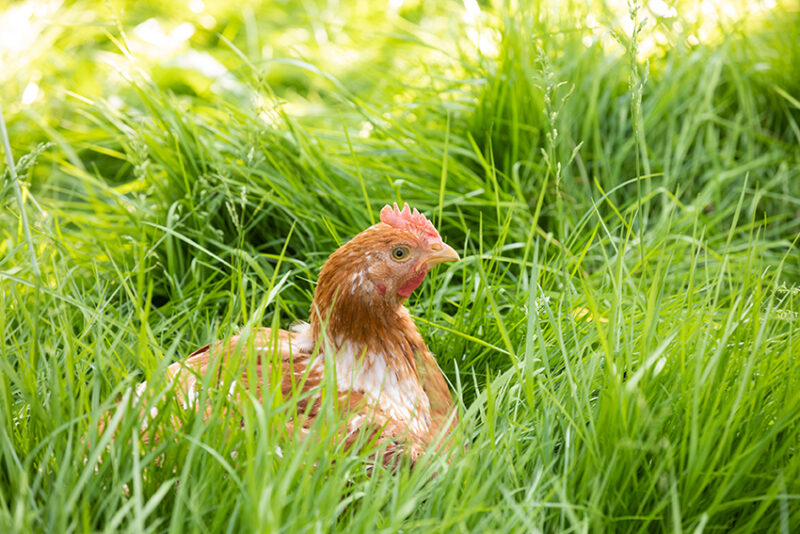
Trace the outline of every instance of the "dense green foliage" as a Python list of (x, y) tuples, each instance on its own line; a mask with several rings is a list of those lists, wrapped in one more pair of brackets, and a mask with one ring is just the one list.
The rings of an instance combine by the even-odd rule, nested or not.
[[(35, 275), (5, 159), (0, 203), (0, 532), (136, 531), (393, 532), (781, 531), (800, 529), (800, 253), (800, 16), (796, 4), (724, 6), (707, 2), (614, 6), (582, 3), (489, 5), (422, 2), (194, 2), (170, 4), (77, 1), (66, 3), (19, 2), (0, 13), (0, 93), (41, 275)], [(457, 432), (466, 449), (428, 458), (417, 469), (367, 473), (369, 452), (342, 451), (325, 425), (336, 413), (328, 405), (312, 440), (287, 440), (282, 429), (296, 399), (264, 398), (233, 407), (220, 395), (209, 423), (190, 416), (179, 432), (163, 416), (151, 424), (163, 439), (143, 443), (135, 411), (116, 408), (130, 386), (144, 379), (159, 392), (165, 366), (210, 341), (260, 325), (284, 325), (306, 318), (318, 269), (330, 251), (375, 220), (379, 209), (389, 201), (408, 202), (428, 214), (464, 261), (436, 269), (408, 305), (457, 394), (462, 420)], [(115, 417), (98, 437), (99, 420), (108, 409)], [(176, 404), (168, 399), (158, 404), (164, 415)]]

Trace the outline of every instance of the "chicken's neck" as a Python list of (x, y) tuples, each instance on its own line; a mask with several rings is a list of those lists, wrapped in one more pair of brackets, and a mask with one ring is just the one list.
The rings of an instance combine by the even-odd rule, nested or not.
[(337, 369), (337, 383), (340, 390), (350, 390), (362, 392), (393, 418), (407, 421), (414, 432), (427, 432), (430, 422), (430, 406), (418, 376), (415, 354), (427, 351), (423, 340), (401, 299), (391, 302), (365, 287), (368, 283), (351, 270), (327, 272), (324, 267), (317, 285), (310, 318), (310, 333), (321, 353), (333, 350)]
[(390, 365), (401, 372), (407, 366), (415, 371), (414, 351), (424, 350), (424, 343), (406, 308), (401, 305), (393, 309), (382, 305), (371, 305), (351, 296), (344, 295), (332, 303), (314, 301), (311, 317), (312, 336), (323, 349), (326, 345), (338, 350), (346, 345), (373, 355), (382, 354)]

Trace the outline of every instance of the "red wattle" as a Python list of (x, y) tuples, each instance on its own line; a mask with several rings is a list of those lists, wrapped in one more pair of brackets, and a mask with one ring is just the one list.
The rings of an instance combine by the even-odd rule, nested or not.
[(427, 272), (426, 269), (423, 268), (416, 277), (410, 280), (400, 288), (398, 289), (397, 294), (404, 298), (408, 298), (417, 287), (421, 284), (425, 277)]

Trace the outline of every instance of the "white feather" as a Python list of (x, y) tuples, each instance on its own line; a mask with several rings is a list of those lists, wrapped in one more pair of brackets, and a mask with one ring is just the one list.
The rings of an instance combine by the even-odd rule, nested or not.
[(309, 353), (313, 351), (315, 344), (315, 342), (312, 336), (311, 327), (309, 323), (303, 322), (292, 326), (292, 332), (296, 334), (292, 341), (292, 345), (293, 351), (304, 352)]
[(351, 276), (350, 285), (350, 293), (353, 294), (358, 290), (369, 292), (374, 290), (374, 286), (363, 271), (357, 271)]
[(188, 409), (193, 407), (197, 401), (199, 396), (195, 388), (190, 386), (187, 391), (186, 401), (184, 404), (184, 409)]
[[(382, 411), (395, 420), (406, 422), (413, 433), (425, 433), (430, 428), (430, 407), (428, 398), (417, 381), (400, 377), (396, 371), (387, 365), (385, 356), (380, 353), (364, 352), (349, 342), (342, 342), (335, 358), (337, 387), (339, 391), (355, 391), (363, 394)], [(312, 365), (324, 368), (324, 356), (319, 354)]]

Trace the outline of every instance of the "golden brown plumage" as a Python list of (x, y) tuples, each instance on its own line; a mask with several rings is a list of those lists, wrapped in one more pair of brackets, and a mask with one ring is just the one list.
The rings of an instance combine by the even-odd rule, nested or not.
[[(299, 419), (294, 420), (294, 429), (302, 432), (310, 426), (322, 402), (317, 392), (325, 374), (326, 353), (335, 364), (335, 379), (342, 418), (342, 438), (348, 446), (362, 430), (387, 446), (386, 461), (393, 462), (400, 453), (406, 454), (412, 462), (444, 432), (449, 431), (457, 420), (447, 383), (403, 304), (434, 264), (460, 259), (457, 253), (443, 242), (430, 222), (421, 214), (405, 205), (402, 211), (395, 205), (381, 210), (381, 222), (363, 231), (333, 253), (322, 267), (311, 308), (310, 321), (289, 331), (280, 330), (275, 334), (268, 328), (201, 348), (184, 360), (173, 364), (167, 369), (168, 379), (174, 383), (176, 397), (182, 405), (195, 407), (201, 385), (209, 384), (238, 399), (242, 387), (260, 399), (264, 387), (277, 387), (276, 376), (285, 398), (298, 391), (309, 392), (298, 404)], [(246, 357), (256, 352), (255, 377), (246, 371)], [(141, 384), (136, 391), (137, 397), (144, 393), (146, 384)], [(210, 369), (215, 369), (215, 377), (206, 376)]]

